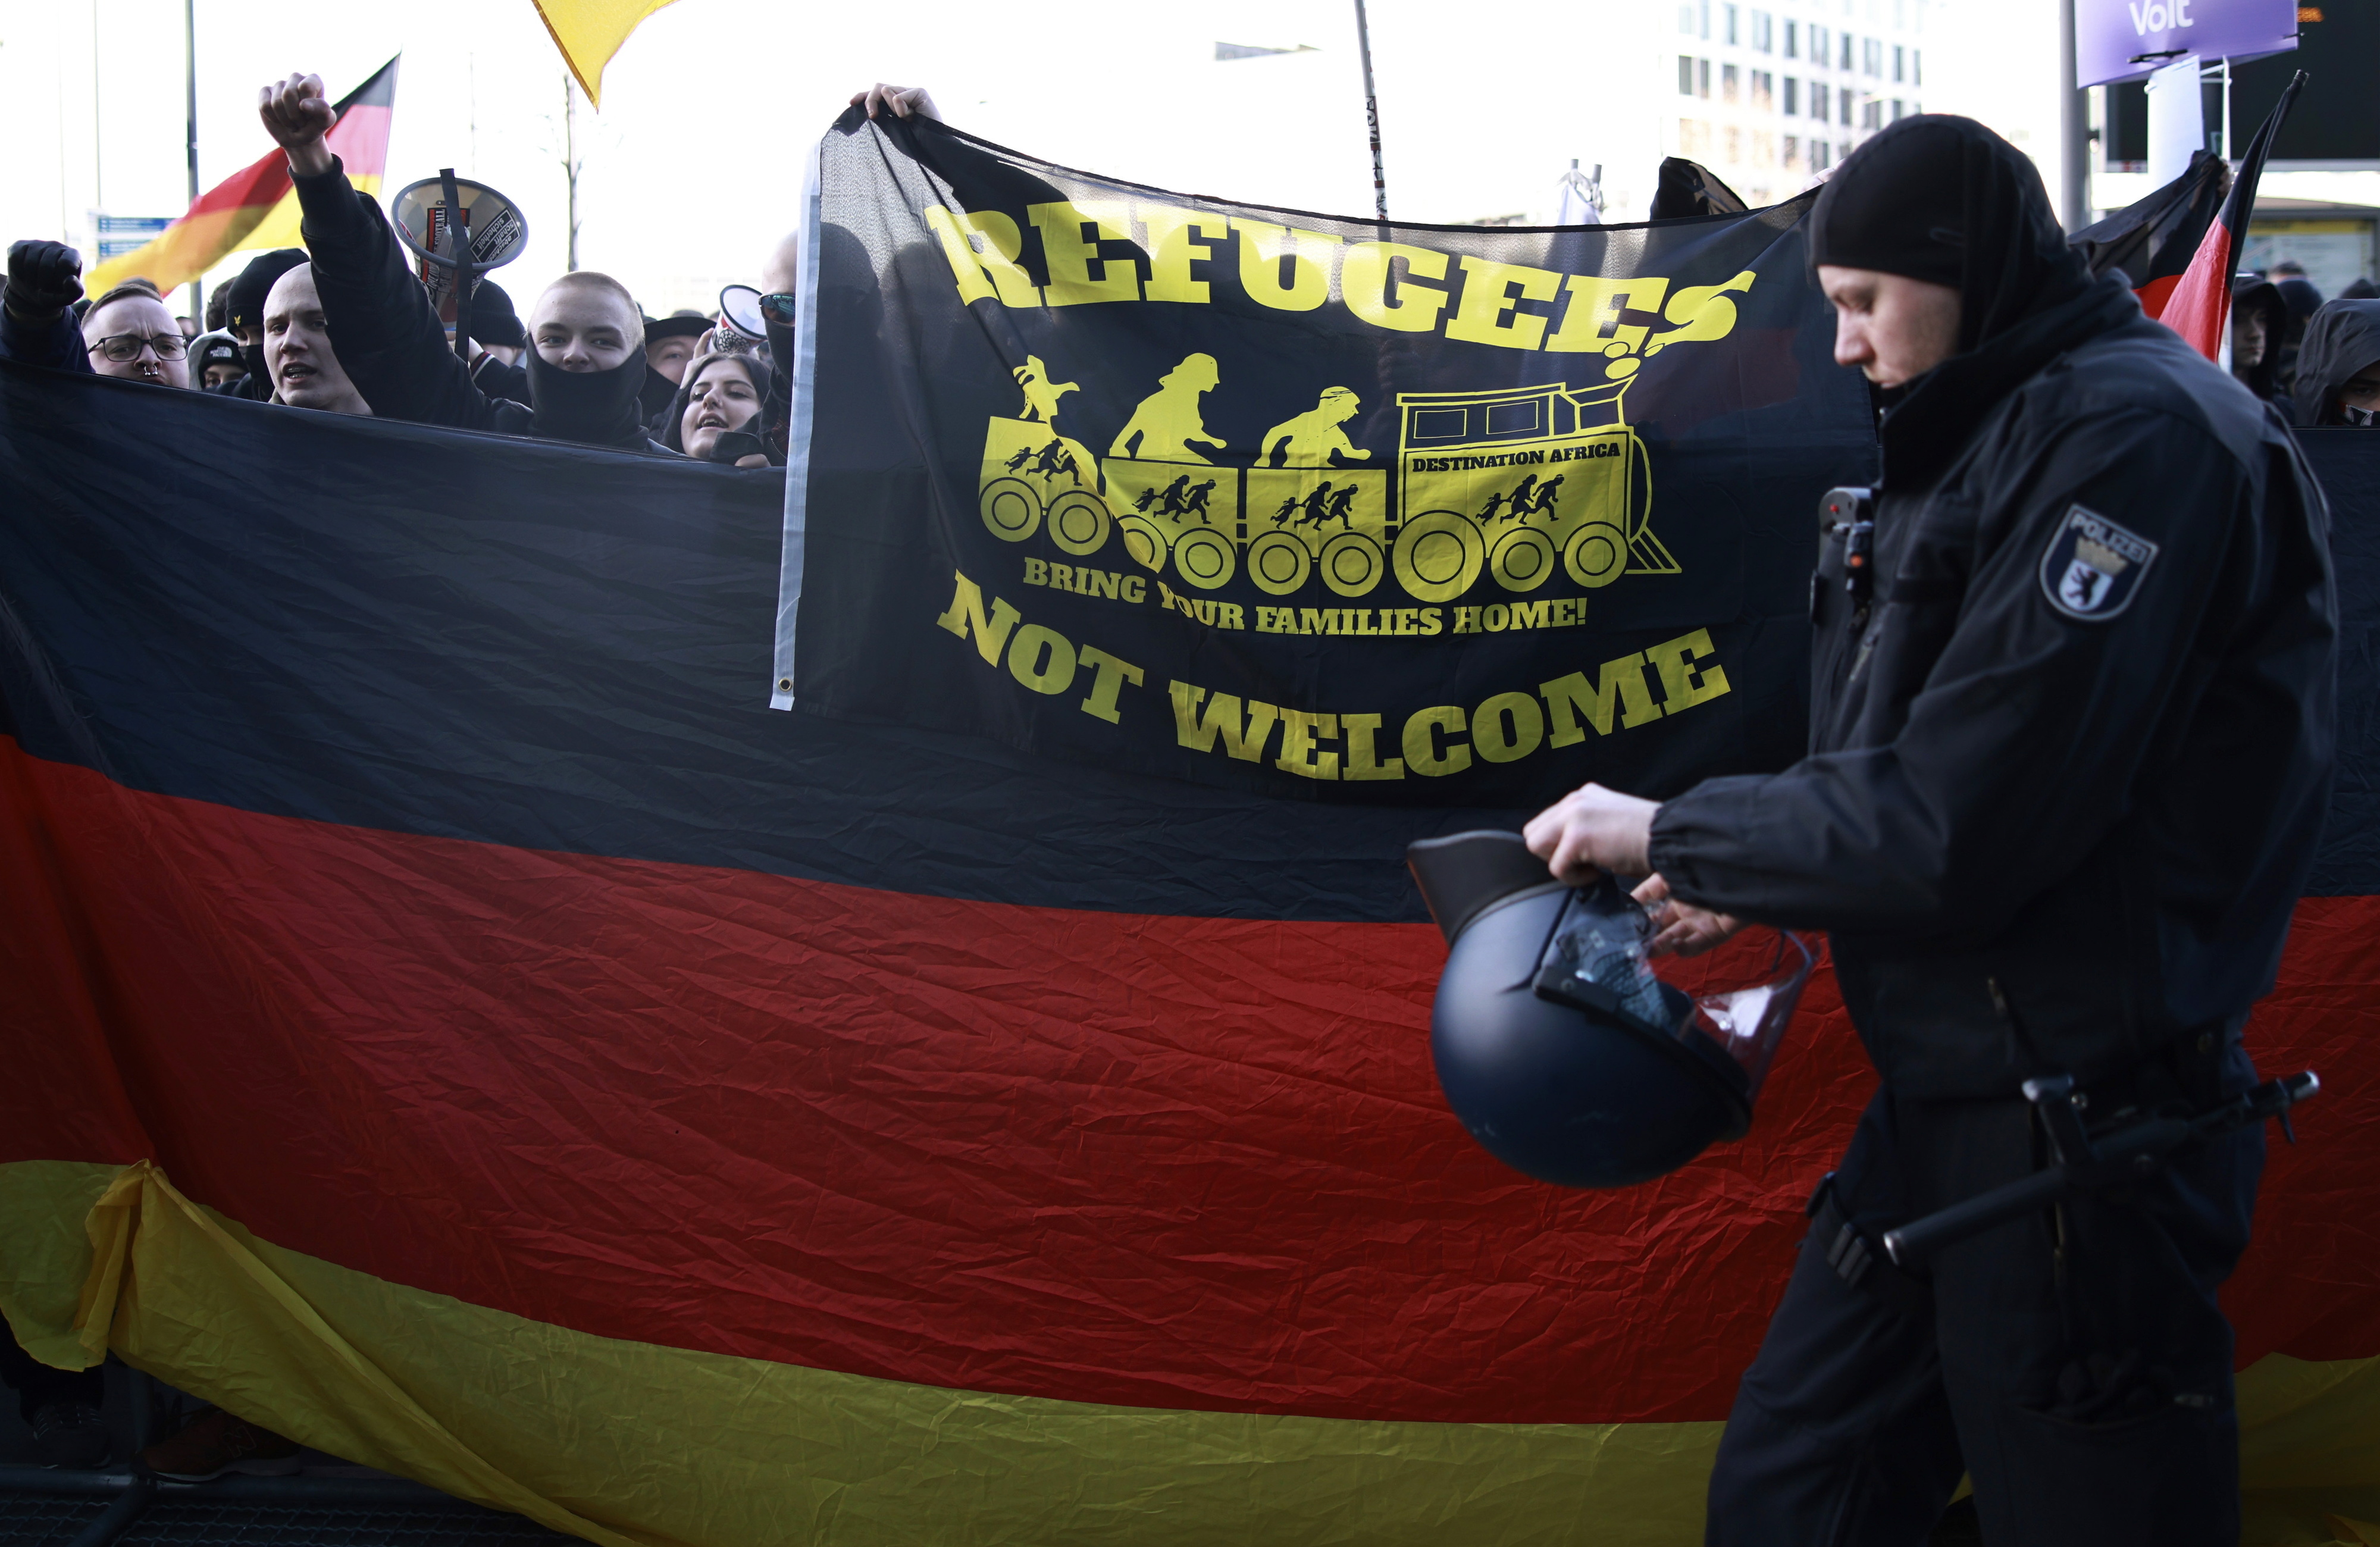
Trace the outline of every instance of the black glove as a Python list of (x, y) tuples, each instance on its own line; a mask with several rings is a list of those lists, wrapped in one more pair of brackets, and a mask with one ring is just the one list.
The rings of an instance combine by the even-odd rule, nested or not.
[(8, 249), (8, 267), (5, 301), (7, 310), (21, 321), (37, 323), (49, 323), (83, 296), (80, 253), (66, 244), (42, 240), (20, 240)]

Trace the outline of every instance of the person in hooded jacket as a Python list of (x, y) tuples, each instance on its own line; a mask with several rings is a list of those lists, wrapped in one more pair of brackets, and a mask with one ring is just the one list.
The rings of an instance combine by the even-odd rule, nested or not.
[(528, 321), (528, 405), (491, 396), (473, 383), (468, 365), (454, 352), (429, 293), (416, 279), (374, 199), (352, 188), (323, 138), (336, 118), (317, 75), (287, 78), (260, 91), (260, 117), (287, 156), (323, 313), (341, 362), (358, 391), (381, 417), (556, 440), (661, 456), (673, 455), (646, 433), (638, 398), (645, 374), (640, 311), (624, 285), (590, 270), (565, 274), (540, 296)]
[(2292, 402), (2280, 384), (2280, 341), (2285, 335), (2289, 319), (2286, 303), (2276, 286), (2251, 274), (2236, 277), (2231, 297), (2232, 375), (2260, 399), (2271, 403), (2286, 420), (2293, 417)]
[(2204, 1109), (2254, 1082), (2241, 1036), (2252, 1005), (2270, 989), (2333, 785), (2337, 616), (2324, 497), (2279, 418), (2069, 249), (2030, 161), (1978, 123), (1928, 115), (1894, 123), (1846, 159), (1808, 217), (1811, 262), (1837, 316), (1836, 357), (1881, 388), (1880, 481), (1872, 492), (1874, 561), (1853, 585), (1841, 522), (1822, 542), (1816, 583), (1810, 754), (1781, 774), (1714, 778), (1660, 804), (1588, 785), (1528, 823), (1529, 844), (1562, 882), (1650, 872), (1637, 895), (1664, 911), (1656, 948), (1706, 948), (1746, 920), (1828, 931), (1842, 998), (1881, 1079), (1843, 1158), (1809, 1202), (1813, 1223), (1761, 1350), (1740, 1385), (1710, 1479), (1706, 1539), (1713, 1544), (1922, 1544), (1967, 1473), (1985, 1542), (2036, 1547), (2126, 1542), (2234, 1547), (2241, 1535), (2232, 1337), (2216, 1294), (2247, 1244), (2265, 1136), (2252, 1127), (2196, 1144), (2123, 1189), (2084, 1192), (1945, 1249), (1920, 1273), (1889, 1261), (1884, 1231), (2034, 1174), (2046, 1163), (2024, 1080), (2071, 1075), (2095, 1124)]
[(2302, 427), (2372, 427), (2380, 423), (2380, 300), (2338, 300), (2324, 305), (2309, 323), (2297, 361), (2296, 423)]
[(760, 417), (771, 392), (772, 372), (767, 360), (756, 354), (712, 354), (689, 364), (677, 395), (656, 421), (662, 443), (669, 449), (695, 458), (755, 469), (783, 465), (783, 456), (769, 451), (760, 436)]
[(264, 312), (273, 287), (287, 272), (310, 261), (304, 249), (290, 248), (267, 251), (252, 260), (222, 293), (226, 296), (225, 328), (240, 344), (247, 373), (225, 384), (205, 386), (210, 393), (257, 401), (270, 401), (274, 390), (265, 356)]

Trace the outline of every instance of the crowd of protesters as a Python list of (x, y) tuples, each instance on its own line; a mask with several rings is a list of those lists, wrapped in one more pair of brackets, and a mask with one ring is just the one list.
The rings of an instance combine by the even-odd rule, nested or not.
[[(502, 287), (484, 280), (474, 289), (465, 355), (371, 196), (355, 189), (323, 139), (334, 119), (319, 77), (287, 78), (260, 92), (260, 117), (288, 158), (307, 248), (263, 252), (212, 295), (203, 323), (176, 317), (151, 280), (134, 278), (87, 298), (79, 253), (57, 241), (20, 241), (10, 247), (0, 304), (0, 359), (319, 411), (446, 425), (757, 469), (784, 464), (795, 238), (783, 240), (761, 265), (763, 336), (694, 312), (650, 318), (620, 281), (589, 270), (565, 274), (539, 294), (525, 323)], [(33, 1360), (11, 1335), (0, 1334), (0, 1382), (14, 1391), (44, 1466), (97, 1466), (109, 1452), (101, 1370), (61, 1370)], [(212, 1407), (141, 1454), (142, 1464), (160, 1478), (201, 1481), (232, 1471), (277, 1475), (298, 1469), (297, 1443)], [(924, 90), (879, 85), (852, 98), (871, 115), (940, 116)]]
[[(475, 287), (461, 353), (452, 318), (416, 274), (374, 198), (355, 189), (324, 140), (335, 118), (319, 77), (300, 74), (262, 89), (257, 104), (265, 129), (286, 154), (307, 247), (264, 252), (215, 294), (203, 335), (175, 316), (153, 283), (135, 278), (87, 300), (79, 253), (60, 242), (23, 241), (9, 248), (6, 294), (0, 294), (0, 358), (322, 411), (387, 418), (762, 469), (785, 462), (792, 342), (793, 238), (779, 245), (763, 267), (763, 335), (694, 311), (650, 318), (621, 282), (590, 270), (566, 273), (539, 294), (524, 322), (501, 286), (483, 279)], [(870, 114), (938, 116), (926, 91), (879, 85), (852, 98)]]
[[(567, 273), (542, 289), (523, 319), (501, 286), (483, 279), (474, 292), (460, 353), (454, 324), (413, 269), (373, 197), (354, 188), (324, 140), (334, 119), (319, 77), (299, 74), (262, 89), (257, 104), (264, 128), (287, 156), (307, 248), (263, 252), (215, 293), (202, 323), (176, 316), (153, 283), (134, 278), (86, 298), (79, 254), (60, 242), (23, 241), (11, 246), (0, 304), (0, 358), (299, 408), (443, 425), (753, 469), (785, 464), (796, 244), (789, 236), (762, 263), (757, 310), (761, 331), (691, 311), (652, 318), (619, 280), (589, 270)], [(2380, 425), (2380, 289), (2361, 279), (2326, 303), (2294, 262), (2238, 277), (2232, 292), (2231, 372), (2241, 384), (2301, 427)], [(0, 1380), (16, 1391), (46, 1465), (96, 1465), (108, 1449), (98, 1370), (65, 1371), (36, 1363), (9, 1337), (0, 1337)], [(141, 1456), (158, 1476), (200, 1480), (229, 1471), (294, 1471), (296, 1443), (212, 1408)], [(851, 99), (871, 115), (939, 116), (925, 91), (880, 85)]]

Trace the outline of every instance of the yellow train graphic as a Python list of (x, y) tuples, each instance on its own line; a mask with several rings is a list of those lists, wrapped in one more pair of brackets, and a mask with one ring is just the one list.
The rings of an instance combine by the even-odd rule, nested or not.
[(1044, 530), (1062, 552), (1089, 558), (1117, 541), (1131, 561), (1196, 590), (1214, 591), (1240, 578), (1267, 595), (1290, 596), (1316, 580), (1342, 599), (1369, 597), (1388, 579), (1416, 603), (1451, 603), (1488, 577), (1508, 593), (1533, 592), (1561, 571), (1581, 588), (1602, 588), (1625, 574), (1677, 574), (1681, 567), (1650, 528), (1651, 481), (1645, 448), (1621, 415), (1626, 379), (1573, 390), (1560, 384), (1473, 392), (1399, 394), (1400, 438), (1393, 469), (1363, 466), (1373, 454), (1350, 444), (1341, 428), (1362, 406), (1350, 388), (1324, 388), (1314, 408), (1268, 431), (1246, 469), (1207, 460), (1224, 443), (1205, 432), (1197, 399), (1217, 382), (1212, 359), (1194, 355), (1172, 370), (1101, 459), (1056, 428), (1061, 400), (1075, 385), (1053, 381), (1038, 357), (1015, 372), (1027, 401), (1021, 416), (989, 420), (978, 492), (979, 515), (995, 536), (1019, 542)]

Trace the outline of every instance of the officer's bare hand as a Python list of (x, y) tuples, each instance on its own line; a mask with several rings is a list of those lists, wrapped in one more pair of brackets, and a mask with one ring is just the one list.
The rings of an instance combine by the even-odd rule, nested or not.
[(260, 90), (258, 105), (261, 118), (270, 136), (285, 151), (293, 175), (317, 177), (332, 168), (333, 156), (323, 140), (338, 117), (328, 101), (322, 79), (315, 74), (293, 75)]
[(1651, 956), (1677, 955), (1689, 957), (1701, 955), (1727, 941), (1744, 927), (1743, 921), (1730, 915), (1711, 911), (1673, 897), (1664, 878), (1655, 873), (1633, 890), (1632, 896), (1647, 909), (1657, 931), (1647, 944)]
[(871, 120), (886, 110), (899, 117), (919, 116), (941, 121), (941, 116), (926, 89), (893, 86), (880, 82), (866, 91), (856, 93), (851, 100), (851, 105), (863, 105)]
[(1546, 860), (1554, 878), (1569, 885), (1591, 884), (1599, 871), (1641, 876), (1648, 871), (1649, 828), (1659, 803), (1632, 797), (1589, 783), (1542, 811), (1524, 827), (1524, 835), (1530, 852)]

